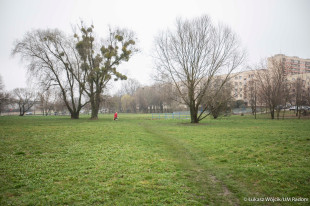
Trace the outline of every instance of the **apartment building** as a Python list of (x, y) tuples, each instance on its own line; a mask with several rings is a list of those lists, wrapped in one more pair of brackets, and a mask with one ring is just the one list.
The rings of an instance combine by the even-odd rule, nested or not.
[(250, 82), (254, 80), (255, 76), (255, 71), (245, 71), (233, 75), (232, 80), (231, 78), (231, 83), (233, 87), (233, 89), (232, 91), (235, 98), (235, 100), (242, 100), (246, 102), (248, 102), (248, 91), (249, 91), (248, 87), (250, 86)]
[[(292, 57), (286, 56), (282, 54), (277, 54), (267, 59), (267, 67), (270, 68), (272, 67), (272, 61), (274, 60), (278, 62), (281, 62), (284, 66), (285, 73), (287, 74), (287, 78), (289, 82), (293, 82), (299, 78), (303, 83), (303, 90), (306, 92), (310, 92), (310, 59), (304, 59), (297, 57)], [(242, 100), (247, 103), (249, 103), (249, 93), (251, 85), (251, 80), (255, 80), (255, 72), (259, 72), (259, 70), (254, 71), (246, 71), (235, 74), (231, 80), (233, 88), (233, 94), (236, 100)]]
[(310, 73), (310, 59), (304, 59), (294, 56), (293, 57), (287, 56), (283, 54), (277, 54), (267, 59), (268, 63), (268, 67), (272, 64), (272, 60), (277, 60), (275, 61), (280, 62), (284, 65), (284, 69), (287, 75), (293, 75), (297, 74)]

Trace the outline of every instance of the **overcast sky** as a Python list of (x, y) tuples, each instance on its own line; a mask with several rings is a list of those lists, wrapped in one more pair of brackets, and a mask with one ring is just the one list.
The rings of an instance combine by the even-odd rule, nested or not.
[(58, 28), (68, 33), (72, 32), (71, 28), (82, 20), (87, 23), (93, 23), (98, 36), (104, 37), (109, 25), (128, 28), (135, 32), (139, 40), (140, 53), (121, 66), (120, 71), (125, 73), (130, 78), (135, 78), (143, 84), (148, 84), (152, 81), (150, 77), (153, 67), (151, 55), (154, 37), (161, 31), (173, 27), (177, 17), (192, 18), (205, 14), (209, 15), (214, 22), (221, 22), (230, 26), (239, 36), (243, 46), (248, 51), (248, 64), (253, 64), (263, 58), (281, 53), (291, 56), (298, 56), (302, 58), (310, 58), (310, 0), (187, 0), (70, 0), (0, 0), (0, 74), (3, 79), (6, 90), (11, 90), (18, 87), (26, 87), (27, 81), (26, 62), (21, 62), (17, 56), (13, 58), (10, 54), (15, 40), (21, 39), (26, 32), (32, 29)]

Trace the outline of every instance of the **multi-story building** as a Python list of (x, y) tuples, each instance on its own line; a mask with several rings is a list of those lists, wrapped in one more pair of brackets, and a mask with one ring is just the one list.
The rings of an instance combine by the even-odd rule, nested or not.
[[(303, 90), (306, 92), (310, 92), (310, 59), (303, 59), (296, 57), (292, 57), (286, 56), (282, 54), (277, 54), (267, 59), (267, 69), (272, 67), (272, 61), (276, 61), (281, 63), (284, 67), (285, 73), (287, 76), (287, 80), (292, 83), (298, 79), (302, 81)], [(246, 71), (235, 74), (231, 80), (232, 85), (233, 87), (232, 91), (235, 98), (235, 100), (242, 100), (246, 103), (249, 103), (250, 93), (249, 95), (251, 85), (251, 81), (255, 80), (255, 73), (260, 71), (258, 70), (254, 71)]]
[(277, 54), (273, 56), (268, 58), (268, 65), (269, 67), (271, 63), (272, 65), (272, 61), (275, 60), (282, 63), (284, 67), (285, 71), (287, 75), (301, 74), (306, 73), (310, 73), (310, 59), (304, 59), (294, 56), (293, 57), (287, 56), (283, 54)]
[(242, 72), (235, 74), (231, 80), (231, 84), (233, 85), (233, 94), (236, 100), (242, 100), (246, 102), (248, 102), (248, 90), (249, 82), (254, 79), (255, 75), (255, 71), (246, 71)]

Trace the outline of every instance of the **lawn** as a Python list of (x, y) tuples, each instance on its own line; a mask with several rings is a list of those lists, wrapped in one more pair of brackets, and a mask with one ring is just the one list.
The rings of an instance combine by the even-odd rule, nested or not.
[[(151, 120), (150, 115), (137, 115), (119, 114), (120, 121), (112, 121), (113, 115), (102, 115), (98, 121), (91, 121), (87, 115), (78, 120), (72, 120), (67, 117), (52, 116), (48, 117), (36, 116), (15, 117), (15, 116), (0, 117), (0, 205), (196, 205), (291, 205), (293, 202), (248, 202), (254, 198), (276, 197), (301, 198), (310, 198), (310, 120), (296, 119), (274, 120), (262, 118), (254, 120), (252, 116), (234, 116), (217, 119), (207, 119), (197, 125), (189, 124), (187, 120)], [(306, 202), (294, 202), (294, 205), (310, 205), (310, 200)]]

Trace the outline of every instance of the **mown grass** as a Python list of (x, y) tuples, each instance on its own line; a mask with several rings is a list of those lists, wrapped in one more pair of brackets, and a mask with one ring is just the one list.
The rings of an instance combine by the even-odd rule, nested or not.
[[(279, 120), (259, 119), (255, 120), (249, 116), (233, 116), (216, 120), (208, 119), (197, 125), (188, 124), (186, 120), (152, 120), (146, 115), (130, 115), (120, 114), (120, 121), (113, 121), (111, 115), (102, 115), (98, 121), (92, 121), (85, 116), (78, 120), (71, 120), (66, 117), (0, 117), (0, 174), (0, 205), (155, 205), (254, 205), (243, 200), (247, 197), (299, 197), (310, 198), (310, 121), (293, 119)], [(292, 202), (263, 202), (262, 205), (290, 205)], [(309, 205), (308, 201), (293, 204)]]

